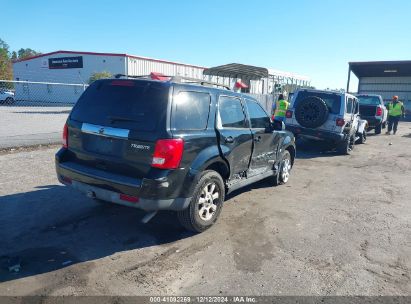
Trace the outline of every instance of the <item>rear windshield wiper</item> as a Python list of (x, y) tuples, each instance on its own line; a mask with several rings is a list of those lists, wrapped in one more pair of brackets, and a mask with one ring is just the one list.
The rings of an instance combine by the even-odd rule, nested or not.
[(138, 120), (133, 119), (125, 117), (115, 116), (108, 116), (108, 120), (109, 119), (111, 123), (113, 123), (117, 121), (130, 122), (138, 122)]

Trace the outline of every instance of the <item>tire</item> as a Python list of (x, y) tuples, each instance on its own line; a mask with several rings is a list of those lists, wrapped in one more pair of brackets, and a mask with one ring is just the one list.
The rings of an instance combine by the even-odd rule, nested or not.
[(381, 134), (382, 126), (382, 124), (379, 124), (379, 125), (375, 127), (375, 134)]
[(360, 137), (356, 143), (361, 144), (365, 144), (367, 139), (365, 130), (362, 134), (359, 134), (359, 138)]
[(188, 207), (183, 210), (178, 212), (177, 216), (182, 226), (188, 230), (198, 233), (205, 231), (213, 225), (217, 220), (221, 212), (225, 196), (225, 188), (223, 180), (219, 174), (211, 169), (203, 172), (195, 188), (193, 196)]
[(327, 106), (323, 99), (315, 96), (310, 96), (300, 101), (296, 107), (295, 112), (295, 117), (297, 121), (302, 127), (311, 128), (315, 128), (321, 126), (327, 120), (329, 113), (328, 107)]
[(338, 143), (336, 149), (339, 154), (345, 155), (349, 155), (352, 150), (354, 149), (355, 139), (355, 135), (351, 135), (351, 136)]
[(275, 186), (287, 183), (289, 179), (291, 170), (292, 168), (292, 162), (290, 152), (287, 150), (285, 150), (281, 158), (278, 172), (277, 172), (276, 176), (273, 177), (273, 182)]
[(11, 97), (7, 97), (5, 100), (5, 104), (9, 104), (9, 105), (13, 104), (15, 100)]

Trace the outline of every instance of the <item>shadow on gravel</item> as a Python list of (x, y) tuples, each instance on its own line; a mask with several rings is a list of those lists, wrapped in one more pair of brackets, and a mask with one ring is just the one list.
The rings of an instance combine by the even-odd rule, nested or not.
[(333, 146), (327, 143), (321, 141), (311, 140), (299, 139), (296, 141), (297, 155), (296, 159), (308, 159), (320, 157), (328, 157), (341, 156), (335, 150)]
[(4, 196), (0, 197), (0, 282), (8, 281), (53, 271), (81, 262), (90, 261), (110, 256), (116, 253), (169, 243), (189, 237), (193, 235), (182, 228), (177, 221), (174, 212), (160, 212), (146, 225), (139, 223), (145, 213), (137, 209), (119, 206), (107, 203), (97, 203), (63, 186), (49, 185), (51, 186), (39, 187), (35, 191)]

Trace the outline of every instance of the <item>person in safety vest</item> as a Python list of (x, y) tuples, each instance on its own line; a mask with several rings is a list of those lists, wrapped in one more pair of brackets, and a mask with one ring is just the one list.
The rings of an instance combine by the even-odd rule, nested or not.
[(405, 118), (405, 111), (403, 103), (398, 100), (398, 96), (393, 96), (393, 98), (391, 102), (387, 105), (388, 113), (388, 130), (386, 134), (390, 135), (392, 130), (393, 130), (394, 134), (395, 135), (397, 131), (399, 121), (401, 117)]
[(289, 106), (289, 102), (284, 99), (284, 95), (282, 94), (280, 94), (278, 99), (275, 105), (275, 109), (273, 117), (273, 120), (276, 120), (285, 121), (286, 116), (286, 112)]

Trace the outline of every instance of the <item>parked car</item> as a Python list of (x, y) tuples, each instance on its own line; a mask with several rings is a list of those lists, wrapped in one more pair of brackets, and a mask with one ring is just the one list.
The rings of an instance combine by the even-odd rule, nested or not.
[(127, 78), (98, 80), (91, 84), (81, 96), (68, 117), (63, 134), (63, 146), (55, 156), (57, 176), (59, 181), (96, 199), (138, 208), (148, 211), (145, 222), (159, 210), (175, 210), (184, 228), (197, 232), (203, 231), (215, 223), (221, 211), (226, 194), (262, 179), (270, 177), (274, 184), (287, 183), (296, 153), (294, 138), (285, 128), (283, 122), (272, 122), (267, 114), (256, 100), (246, 95), (225, 89), (203, 85), (183, 83), (173, 79), (166, 81)]
[(1, 90), (0, 88), (0, 104), (13, 104), (15, 101), (14, 96), (14, 92), (7, 90)]
[(381, 96), (372, 94), (361, 94), (357, 95), (358, 100), (360, 105), (359, 109), (361, 118), (368, 120), (368, 126), (367, 131), (374, 129), (376, 134), (380, 134), (382, 129), (386, 128), (387, 119), (388, 115), (388, 111)]
[(326, 91), (306, 89), (300, 89), (295, 92), (286, 115), (286, 129), (293, 132), (296, 137), (302, 137), (326, 141), (334, 145), (339, 153), (348, 154), (354, 149), (355, 142), (362, 143), (366, 142), (366, 127), (367, 121), (360, 118), (358, 101), (355, 96), (342, 92)]

